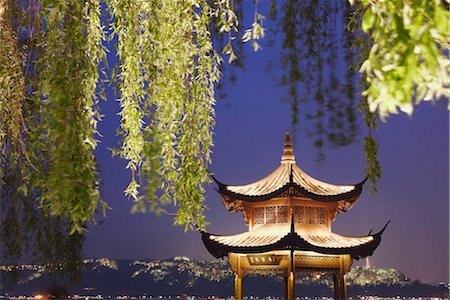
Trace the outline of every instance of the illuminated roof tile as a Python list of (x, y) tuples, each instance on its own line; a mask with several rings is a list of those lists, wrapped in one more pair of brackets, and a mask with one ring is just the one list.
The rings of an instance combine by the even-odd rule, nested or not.
[(264, 234), (264, 231), (255, 231), (226, 236), (220, 236), (202, 232), (202, 238), (205, 245), (210, 253), (217, 258), (225, 256), (230, 252), (237, 253), (260, 253), (277, 250), (287, 250), (289, 249), (307, 251), (312, 251), (325, 254), (349, 254), (355, 259), (363, 258), (371, 255), (378, 246), (381, 241), (381, 236), (387, 225), (379, 232), (371, 235), (356, 237), (344, 236), (324, 230), (316, 230), (309, 235), (303, 230), (295, 231), (292, 226), (290, 231), (285, 226), (285, 230), (281, 230)]
[(293, 182), (294, 183), (302, 187), (309, 192), (317, 195), (326, 196), (332, 196), (350, 192), (355, 189), (356, 185), (336, 185), (320, 181), (308, 175), (296, 165), (288, 164), (281, 164), (276, 170), (264, 178), (260, 180), (250, 184), (239, 186), (227, 185), (226, 188), (233, 193), (250, 196), (259, 196), (269, 194), (281, 188), (290, 182), (291, 167), (292, 168)]

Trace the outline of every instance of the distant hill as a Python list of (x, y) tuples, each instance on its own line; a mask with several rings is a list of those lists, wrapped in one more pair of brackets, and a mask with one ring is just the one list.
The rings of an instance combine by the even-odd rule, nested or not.
[[(50, 288), (58, 287), (72, 294), (110, 295), (115, 296), (119, 295), (176, 296), (183, 294), (194, 296), (216, 296), (225, 297), (233, 294), (233, 274), (229, 268), (227, 261), (217, 260), (213, 261), (195, 260), (184, 257), (177, 257), (166, 260), (137, 260), (86, 259), (82, 269), (80, 281), (75, 284), (70, 284), (66, 276), (57, 272), (50, 272), (47, 267), (32, 265), (10, 266), (0, 266), (1, 294), (9, 293), (13, 295), (32, 295)], [(409, 280), (405, 275), (393, 269), (354, 267), (347, 276), (349, 286), (348, 291), (350, 296), (364, 295), (397, 296), (448, 297), (448, 288), (444, 285), (436, 286)], [(296, 292), (297, 296), (332, 296), (332, 279), (330, 274), (312, 273), (306, 273), (297, 277)], [(261, 296), (284, 296), (284, 278), (268, 278), (254, 277), (244, 279), (244, 291), (246, 295)]]

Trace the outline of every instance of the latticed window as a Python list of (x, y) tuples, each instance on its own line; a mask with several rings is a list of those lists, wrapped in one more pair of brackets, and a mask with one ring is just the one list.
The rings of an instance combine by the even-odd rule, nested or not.
[(267, 224), (271, 224), (276, 223), (276, 206), (267, 206), (266, 209), (266, 222)]
[(264, 207), (258, 207), (254, 209), (254, 223), (255, 225), (264, 224)]
[(316, 207), (316, 214), (317, 218), (316, 223), (318, 224), (325, 225), (325, 212), (324, 208), (322, 208), (318, 207), (317, 209)]
[(287, 223), (288, 221), (288, 207), (286, 206), (278, 206), (277, 209), (278, 219), (278, 223)]
[(304, 222), (304, 207), (300, 206), (294, 206), (294, 222), (299, 224), (303, 224)]
[(305, 207), (305, 216), (306, 224), (314, 224), (315, 222), (315, 214), (314, 207)]

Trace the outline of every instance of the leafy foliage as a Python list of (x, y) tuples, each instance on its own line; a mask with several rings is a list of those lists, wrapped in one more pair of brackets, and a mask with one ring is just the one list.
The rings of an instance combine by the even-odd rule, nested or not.
[(219, 79), (219, 64), (221, 59), (213, 49), (209, 24), (213, 15), (219, 16), (221, 31), (228, 32), (235, 26), (235, 19), (226, 1), (216, 1), (216, 12), (207, 1), (128, 1), (110, 1), (109, 5), (114, 19), (113, 28), (118, 38), (118, 53), (121, 60), (120, 83), (123, 144), (119, 154), (130, 162), (126, 166), (132, 170), (132, 180), (124, 193), (134, 199), (135, 205), (131, 211), (146, 211), (145, 198), (139, 195), (140, 185), (134, 175), (143, 175), (140, 179), (147, 182), (145, 197), (150, 204), (150, 209), (164, 211), (157, 203), (155, 193), (162, 189), (159, 203), (163, 205), (172, 204), (178, 206), (175, 223), (189, 228), (204, 228), (205, 224), (203, 213), (203, 184), (209, 181), (207, 166), (210, 161), (210, 148), (213, 144), (212, 137), (212, 129), (214, 125), (214, 85)]
[[(365, 158), (366, 158), (366, 168), (365, 173), (371, 184), (370, 188), (372, 196), (377, 193), (377, 184), (378, 180), (381, 176), (382, 172), (381, 166), (378, 157), (378, 146), (375, 135), (379, 120), (378, 115), (370, 110), (367, 97), (360, 97), (359, 109), (363, 120), (367, 129), (367, 133), (363, 141)], [(366, 34), (361, 34), (359, 35), (355, 34), (354, 44), (359, 49), (354, 68), (360, 68), (368, 56), (371, 48), (371, 42), (369, 38)], [(353, 14), (349, 15), (347, 26), (348, 30), (356, 33), (359, 29), (362, 21), (364, 7), (359, 6), (355, 9)], [(367, 85), (364, 77), (360, 77), (360, 90), (364, 90)]]
[[(280, 64), (283, 71), (280, 84), (286, 86), (288, 92), (285, 100), (291, 106), (291, 122), (295, 130), (304, 119), (303, 128), (308, 128), (307, 123), (313, 123), (313, 128), (309, 130), (315, 145), (319, 149), (318, 160), (323, 158), (322, 148), (327, 144), (334, 146), (345, 146), (355, 141), (357, 130), (356, 116), (357, 106), (355, 102), (356, 95), (354, 70), (351, 66), (355, 56), (352, 44), (354, 32), (346, 29), (344, 25), (354, 8), (342, 4), (337, 1), (300, 1), (291, 0), (283, 2), (278, 10), (283, 49), (281, 51)], [(344, 64), (345, 74), (340, 74), (338, 64)]]
[[(0, 92), (0, 153), (2, 158), (8, 151), (16, 155), (23, 150), (22, 139), (22, 132), (24, 125), (24, 121), (22, 113), (22, 109), (25, 91), (25, 78), (22, 63), (21, 53), (19, 50), (18, 37), (13, 24), (9, 21), (13, 18), (15, 11), (12, 2), (7, 0), (0, 0), (0, 7)], [(0, 171), (0, 183), (2, 177), (3, 167)]]
[[(98, 79), (98, 65), (104, 55), (104, 51), (101, 47), (102, 31), (100, 23), (100, 2), (94, 0), (85, 2), (67, 1), (43, 1), (42, 11), (46, 26), (42, 33), (45, 46), (43, 55), (39, 61), (40, 76), (39, 86), (43, 101), (43, 137), (48, 153), (48, 160), (41, 171), (43, 175), (41, 205), (49, 214), (68, 217), (73, 227), (71, 232), (81, 232), (83, 223), (91, 220), (96, 210), (99, 199), (98, 182), (95, 159), (93, 151), (98, 143), (95, 137), (99, 114), (96, 108), (97, 101), (96, 90)], [(100, 202), (102, 209), (106, 207), (105, 203)]]
[[(72, 1), (49, 0), (22, 1), (0, 0), (0, 139), (1, 163), (0, 186), (10, 202), (3, 203), (21, 216), (19, 205), (39, 206), (45, 214), (60, 218), (62, 233), (69, 223), (71, 233), (82, 232), (87, 223), (94, 221), (94, 214), (108, 207), (100, 198), (98, 173), (94, 153), (98, 140), (97, 125), (102, 117), (97, 107), (102, 88), (100, 66), (105, 63), (105, 31), (116, 44), (119, 60), (117, 80), (113, 75), (110, 83), (117, 84), (121, 113), (120, 133), (122, 138), (117, 154), (126, 160), (131, 173), (131, 180), (124, 193), (134, 201), (133, 212), (142, 212), (148, 209), (161, 213), (170, 205), (176, 206), (175, 224), (188, 228), (205, 228), (203, 185), (209, 181), (208, 167), (213, 142), (215, 86), (219, 80), (221, 57), (214, 49), (211, 35), (214, 30), (227, 36), (223, 51), (230, 61), (242, 64), (239, 60), (240, 45), (236, 49), (237, 30), (242, 30), (243, 2), (230, 0), (178, 0), (126, 1), (108, 0), (103, 8), (100, 0)], [(347, 83), (340, 82), (333, 70), (340, 51), (334, 50), (336, 26), (352, 15), (347, 31), (339, 33), (339, 38), (345, 45), (344, 59), (350, 62), (358, 49), (362, 63), (360, 69), (367, 78), (362, 87), (365, 96), (360, 105), (368, 130), (365, 145), (368, 177), (374, 184), (381, 174), (374, 131), (377, 123), (375, 111), (383, 118), (399, 109), (412, 113), (412, 102), (449, 97), (449, 12), (442, 1), (374, 1), (364, 0), (354, 8), (347, 5), (341, 12), (338, 2), (311, 1), (305, 2), (287, 0), (279, 8), (276, 1), (270, 1), (269, 19), (273, 21), (281, 14), (282, 37), (285, 50), (282, 62), (292, 110), (292, 122), (296, 124), (303, 99), (298, 92), (298, 85), (304, 85), (313, 96), (315, 111), (307, 115), (315, 120), (316, 147), (322, 147), (326, 138), (334, 145), (344, 145), (354, 140), (356, 135), (354, 95), (358, 93), (351, 85), (356, 78), (354, 67), (345, 74)], [(258, 9), (259, 1), (255, 1), (252, 26), (242, 31), (241, 40), (250, 42), (254, 50), (260, 50), (260, 40), (271, 30), (264, 29), (263, 18)], [(332, 92), (339, 86), (346, 94), (345, 100)], [(112, 19), (101, 21), (107, 9)], [(325, 110), (333, 112), (327, 118)], [(358, 32), (359, 27), (368, 34)]]
[(1, 1), (0, 6), (0, 26), (1, 50), (6, 56), (0, 55), (0, 80), (1, 84), (0, 103), (0, 113), (2, 137), (1, 141), (0, 172), (0, 236), (1, 242), (0, 253), (2, 261), (16, 263), (25, 259), (39, 264), (56, 263), (59, 269), (66, 270), (72, 280), (76, 280), (79, 274), (78, 264), (80, 260), (83, 235), (78, 234), (68, 235), (74, 225), (64, 216), (48, 216), (47, 211), (39, 207), (43, 189), (42, 183), (49, 169), (48, 142), (44, 135), (48, 124), (45, 119), (44, 105), (38, 89), (41, 73), (37, 66), (38, 60), (43, 56), (42, 47), (44, 36), (41, 25), (40, 1), (24, 1)]
[(250, 41), (254, 51), (257, 51), (263, 48), (258, 44), (257, 40), (262, 39), (265, 35), (265, 30), (263, 26), (263, 22), (264, 18), (259, 12), (258, 14), (258, 0), (255, 0), (254, 17), (253, 24), (252, 22), (251, 28), (245, 30), (245, 32), (243, 36), (242, 37), (242, 42), (246, 42)]
[(398, 109), (409, 114), (413, 113), (413, 105), (425, 100), (436, 100), (450, 97), (450, 60), (448, 54), (450, 46), (450, 11), (446, 7), (450, 2), (437, 0), (397, 1), (376, 1), (362, 0), (365, 10), (361, 26), (363, 31), (369, 34), (372, 41), (372, 46), (367, 58), (362, 65), (360, 71), (366, 75), (367, 86), (363, 94), (368, 100), (370, 111), (377, 111), (382, 119), (393, 113), (397, 113)]
[[(277, 83), (286, 88), (286, 95), (281, 99), (290, 106), (292, 130), (295, 132), (300, 128), (312, 138), (317, 151), (317, 161), (325, 158), (323, 150), (325, 146), (342, 147), (358, 141), (360, 122), (357, 117), (359, 107), (364, 119), (370, 112), (365, 104), (366, 99), (360, 96), (357, 72), (359, 60), (366, 60), (366, 49), (371, 47), (367, 44), (368, 37), (359, 33), (362, 6), (351, 6), (348, 2), (332, 1), (304, 1), (289, 0), (285, 1), (271, 1), (268, 17), (269, 46), (281, 45), (279, 63), (282, 71)], [(376, 183), (381, 173), (375, 148), (364, 147), (367, 159), (366, 173), (372, 184), (372, 191), (376, 191)], [(366, 123), (369, 135), (376, 146), (374, 134), (375, 118), (374, 122)], [(279, 62), (269, 61), (269, 66)], [(358, 96), (361, 103), (358, 107)]]
[[(5, 169), (5, 184), (0, 191), (0, 212), (2, 216), (0, 231), (1, 246), (0, 253), (2, 261), (11, 264), (18, 264), (24, 260), (45, 266), (47, 270), (61, 274), (67, 275), (71, 282), (76, 282), (80, 277), (81, 252), (84, 239), (84, 235), (75, 233), (69, 234), (72, 227), (66, 218), (58, 216), (47, 216), (43, 210), (37, 207), (35, 198), (40, 195), (35, 191), (26, 194), (16, 192), (24, 187), (18, 186), (23, 180), (20, 168), (26, 166), (9, 161)], [(15, 273), (11, 272), (8, 276), (11, 280), (9, 289), (15, 284)], [(9, 281), (5, 280), (2, 284)]]

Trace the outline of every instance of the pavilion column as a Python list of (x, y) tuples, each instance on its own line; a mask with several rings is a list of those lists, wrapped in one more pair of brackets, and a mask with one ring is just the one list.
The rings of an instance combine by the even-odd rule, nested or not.
[(242, 286), (243, 279), (242, 278), (239, 274), (235, 274), (235, 300), (241, 300), (243, 299)]
[(339, 300), (343, 299), (347, 299), (346, 286), (346, 280), (344, 272), (342, 270), (338, 270), (333, 273), (334, 289), (334, 298)]
[(286, 300), (295, 300), (295, 275), (293, 271), (290, 271), (287, 278), (286, 279)]
[(339, 286), (339, 280), (337, 272), (335, 272), (337, 271), (333, 272), (333, 279), (334, 295), (334, 299), (340, 299)]
[(346, 280), (346, 276), (344, 272), (342, 272), (341, 275), (341, 283), (342, 281), (341, 288), (341, 293), (342, 299), (347, 299), (347, 293)]
[(284, 276), (285, 290), (285, 299), (287, 300), (288, 298), (288, 284), (289, 272), (288, 275)]

